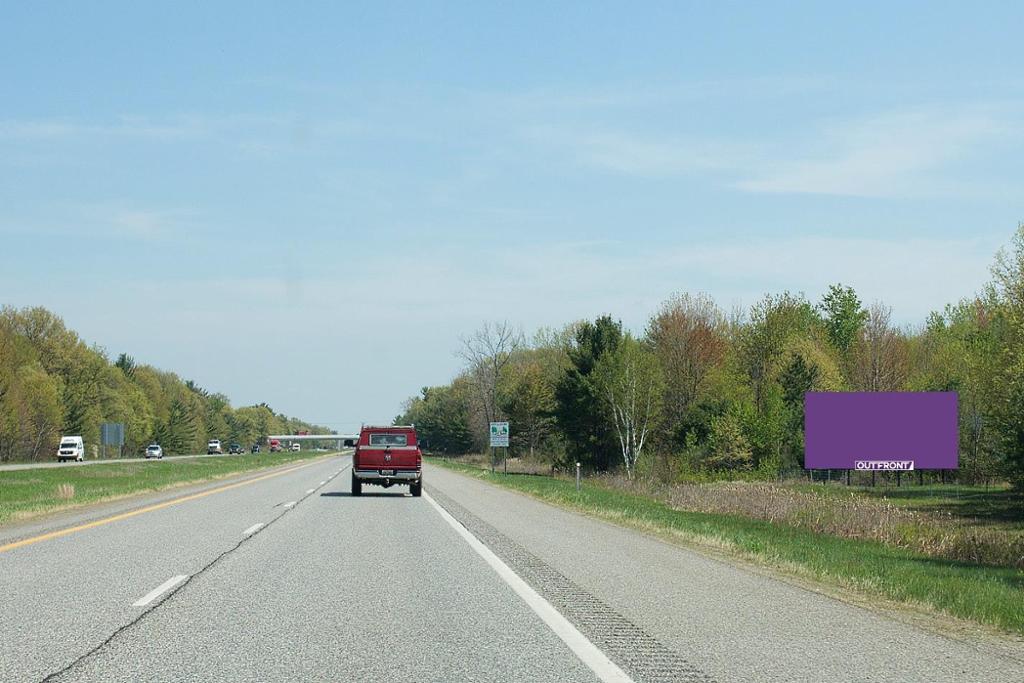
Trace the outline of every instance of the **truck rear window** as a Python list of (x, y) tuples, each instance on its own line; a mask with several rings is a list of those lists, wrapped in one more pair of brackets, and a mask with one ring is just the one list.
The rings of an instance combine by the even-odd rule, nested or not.
[(407, 446), (407, 434), (397, 434), (379, 433), (369, 435), (369, 445), (374, 446)]

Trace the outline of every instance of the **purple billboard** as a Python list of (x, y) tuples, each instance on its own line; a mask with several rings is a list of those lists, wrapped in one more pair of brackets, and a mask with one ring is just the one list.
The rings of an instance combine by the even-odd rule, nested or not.
[(956, 469), (958, 465), (958, 417), (957, 394), (953, 392), (900, 392), (886, 393), (864, 392), (807, 392), (805, 396), (805, 468), (892, 471), (923, 469)]

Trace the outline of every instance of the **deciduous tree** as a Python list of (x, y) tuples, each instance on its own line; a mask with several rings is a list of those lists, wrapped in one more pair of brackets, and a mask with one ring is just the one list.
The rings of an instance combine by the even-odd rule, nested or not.
[(482, 416), (480, 431), (481, 440), (488, 435), (488, 423), (499, 420), (500, 408), (498, 397), (498, 386), (504, 369), (511, 361), (514, 354), (522, 345), (522, 334), (506, 321), (499, 323), (486, 323), (478, 330), (462, 340), (460, 355), (467, 364), (466, 371), (474, 391)]
[(619, 443), (622, 458), (628, 477), (633, 478), (636, 464), (642, 454), (650, 433), (660, 417), (664, 391), (664, 379), (657, 357), (641, 343), (627, 334), (613, 351), (605, 354), (599, 359), (593, 374), (594, 385), (610, 418)]
[(846, 354), (858, 337), (860, 331), (868, 317), (868, 313), (863, 307), (857, 295), (852, 287), (845, 287), (841, 284), (833, 284), (829, 288), (818, 307), (823, 316), (829, 340), (840, 353)]
[(709, 372), (722, 361), (727, 350), (724, 315), (711, 298), (702, 294), (694, 296), (685, 293), (675, 295), (664, 302), (648, 324), (647, 335), (665, 373), (665, 388), (664, 405), (667, 419), (673, 426), (681, 423), (691, 404), (696, 398)]
[(875, 302), (869, 310), (868, 316), (855, 346), (854, 354), (853, 380), (855, 388), (861, 391), (877, 392), (882, 391), (898, 391), (903, 388), (906, 380), (908, 367), (907, 348), (904, 336), (890, 325), (891, 309), (880, 302)]

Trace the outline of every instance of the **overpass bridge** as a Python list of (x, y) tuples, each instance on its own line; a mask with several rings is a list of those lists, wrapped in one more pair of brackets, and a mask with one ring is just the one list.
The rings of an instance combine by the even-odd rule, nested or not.
[(283, 444), (290, 444), (294, 442), (311, 441), (332, 441), (336, 442), (339, 448), (350, 446), (355, 446), (358, 441), (359, 433), (355, 434), (303, 434), (269, 435), (266, 439), (277, 439)]

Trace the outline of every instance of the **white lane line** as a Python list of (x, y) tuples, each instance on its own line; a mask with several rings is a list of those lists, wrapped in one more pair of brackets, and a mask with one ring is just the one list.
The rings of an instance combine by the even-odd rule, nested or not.
[(422, 495), (441, 516), (491, 567), (574, 653), (587, 666), (605, 683), (634, 683), (632, 679), (550, 604), (522, 579), (506, 564), (430, 496), (425, 491)]
[(290, 502), (285, 503), (283, 507), (288, 508), (290, 508), (296, 505), (296, 501), (292, 501)]
[(160, 596), (188, 579), (188, 575), (178, 575), (169, 579), (159, 586), (148, 593), (131, 605), (135, 607), (143, 607), (148, 605)]
[(265, 523), (258, 523), (243, 531), (243, 536), (248, 536), (254, 533), (263, 527)]
[(315, 489), (310, 489), (306, 491), (306, 495), (307, 495), (311, 494), (315, 492)]

